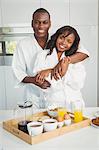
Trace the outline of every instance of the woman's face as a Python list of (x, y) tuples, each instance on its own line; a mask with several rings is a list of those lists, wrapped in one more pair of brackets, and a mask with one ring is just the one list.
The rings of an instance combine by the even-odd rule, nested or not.
[(64, 34), (59, 35), (56, 42), (56, 46), (58, 51), (63, 52), (69, 50), (73, 44), (75, 39), (75, 37), (73, 33), (68, 35), (67, 37), (68, 32), (67, 34), (67, 32)]

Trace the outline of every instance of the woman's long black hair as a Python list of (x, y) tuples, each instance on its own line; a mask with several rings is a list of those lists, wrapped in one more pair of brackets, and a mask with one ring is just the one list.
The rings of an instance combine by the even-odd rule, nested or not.
[(56, 44), (57, 38), (60, 37), (58, 36), (67, 32), (68, 33), (67, 36), (73, 33), (75, 37), (75, 38), (74, 42), (69, 50), (65, 51), (65, 55), (68, 56), (75, 54), (78, 48), (79, 43), (80, 39), (80, 38), (77, 32), (73, 27), (69, 26), (64, 26), (60, 28), (56, 31), (56, 33), (52, 35), (50, 40), (49, 40), (47, 44), (46, 49), (50, 49), (50, 51), (49, 55), (53, 52), (53, 48), (54, 48), (58, 49), (56, 48)]

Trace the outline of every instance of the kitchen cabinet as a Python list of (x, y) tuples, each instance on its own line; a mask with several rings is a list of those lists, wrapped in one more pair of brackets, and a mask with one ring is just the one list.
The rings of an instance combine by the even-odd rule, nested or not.
[(1, 0), (2, 14), (2, 26), (4, 27), (8, 26), (12, 27), (10, 26), (14, 27), (16, 26), (16, 27), (20, 26), (18, 27), (23, 26), (31, 26), (31, 22), (32, 14), (34, 11), (35, 10), (39, 7), (40, 7), (40, 0), (20, 0), (22, 1), (18, 0)]
[[(48, 1), (50, 0), (20, 0), (22, 1), (18, 0), (0, 0), (1, 2), (1, 9), (2, 17), (1, 15), (2, 22), (2, 26), (5, 27), (16, 27), (31, 26), (31, 22), (32, 14), (37, 8), (41, 7), (45, 8), (49, 11), (51, 15), (52, 25), (51, 32), (59, 27), (63, 25), (69, 24), (69, 0), (52, 0)], [(52, 7), (53, 6), (55, 7)]]
[(41, 0), (41, 7), (46, 8), (49, 12), (51, 16), (51, 33), (55, 32), (55, 29), (56, 31), (59, 27), (64, 26), (69, 24), (69, 16), (70, 18), (69, 14), (70, 16), (69, 12), (70, 14), (69, 7), (69, 2), (70, 4), (69, 0), (60, 0), (62, 1), (58, 0)]
[(21, 88), (15, 88), (15, 83), (13, 74), (12, 69), (12, 67), (10, 66), (4, 66), (5, 74), (5, 82), (6, 96), (6, 109), (14, 109), (16, 107), (17, 103), (17, 102), (25, 100), (24, 99), (24, 88), (23, 87)]
[(0, 1), (0, 27), (2, 27), (2, 20), (1, 17), (2, 19), (1, 7), (1, 0)]
[(14, 109), (19, 101), (24, 101), (24, 90), (23, 86), (22, 88), (15, 88), (15, 83), (12, 71), (12, 67), (10, 66), (0, 66), (0, 109)]
[(6, 96), (5, 83), (5, 71), (3, 66), (0, 66), (0, 109), (5, 109), (6, 107), (6, 100), (5, 102), (6, 98), (5, 99)]
[(86, 0), (73, 0), (73, 1), (71, 0), (70, 5), (70, 23), (73, 25), (87, 26), (90, 25), (88, 26), (97, 25), (98, 23), (98, 18), (97, 20), (98, 16), (98, 0), (90, 0), (92, 1)]

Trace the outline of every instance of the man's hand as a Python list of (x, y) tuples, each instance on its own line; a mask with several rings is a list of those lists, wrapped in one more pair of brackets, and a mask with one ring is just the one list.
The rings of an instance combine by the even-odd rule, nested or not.
[(41, 84), (37, 82), (35, 82), (35, 86), (36, 85), (43, 89), (46, 89), (52, 85), (46, 80), (43, 80), (45, 81)]
[(66, 74), (68, 67), (68, 66), (70, 62), (70, 58), (69, 57), (65, 57), (59, 61), (59, 63), (55, 66), (51, 72), (51, 79), (54, 77), (55, 80), (58, 80), (61, 76), (61, 78)]
[(43, 80), (45, 81), (41, 83), (37, 82), (36, 81), (36, 76), (32, 77), (29, 76), (25, 77), (22, 81), (23, 83), (27, 83), (36, 84), (34, 85), (38, 86), (43, 89), (46, 89), (52, 85), (46, 80)]

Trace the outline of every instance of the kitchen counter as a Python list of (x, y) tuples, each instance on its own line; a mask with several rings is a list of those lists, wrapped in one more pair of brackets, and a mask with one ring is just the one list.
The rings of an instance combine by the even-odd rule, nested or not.
[[(33, 150), (31, 149), (38, 150), (99, 150), (99, 128), (96, 128), (92, 126), (90, 126), (77, 130), (70, 132), (55, 138), (51, 139), (48, 140), (37, 144), (31, 145), (27, 143), (13, 135), (2, 128), (2, 121), (10, 119), (14, 118), (13, 117), (13, 111), (11, 110), (0, 110), (0, 150)], [(84, 110), (84, 116), (88, 117), (93, 118), (96, 111), (99, 111), (99, 107), (89, 107)]]

